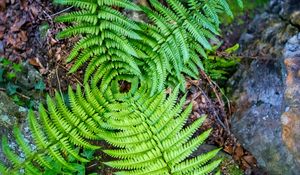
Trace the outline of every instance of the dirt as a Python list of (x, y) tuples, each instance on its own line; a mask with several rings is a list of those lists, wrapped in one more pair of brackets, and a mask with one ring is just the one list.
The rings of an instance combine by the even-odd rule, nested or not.
[(77, 41), (76, 38), (58, 41), (60, 40), (55, 39), (55, 35), (66, 26), (54, 22), (55, 16), (59, 15), (62, 10), (65, 10), (65, 7), (54, 6), (51, 1), (31, 0), (10, 0), (6, 1), (1, 0), (0, 3), (0, 57), (4, 57), (17, 63), (27, 61), (37, 69), (44, 77), (47, 89), (52, 95), (56, 88), (65, 92), (68, 86), (75, 86), (74, 84), (81, 81), (80, 74), (74, 75), (67, 74), (68, 71), (71, 65), (66, 63), (65, 59), (74, 43)]

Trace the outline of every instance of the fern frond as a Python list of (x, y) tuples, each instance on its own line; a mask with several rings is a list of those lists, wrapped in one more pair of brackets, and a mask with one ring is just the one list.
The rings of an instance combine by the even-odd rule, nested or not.
[[(107, 122), (114, 128), (119, 128), (122, 130), (114, 133), (99, 133), (105, 140), (119, 149), (107, 150), (103, 151), (108, 154), (119, 159), (114, 161), (108, 162), (106, 164), (115, 168), (126, 170), (118, 172), (116, 174), (138, 174), (157, 173), (188, 172), (188, 173), (201, 171), (206, 172), (210, 172), (214, 170), (209, 168), (214, 166), (216, 162), (210, 162), (217, 151), (212, 152), (209, 154), (198, 157), (198, 159), (191, 159), (185, 160), (208, 136), (211, 130), (209, 130), (196, 137), (191, 139), (192, 136), (204, 120), (205, 116), (200, 118), (187, 128), (183, 129), (184, 122), (188, 117), (192, 107), (191, 105), (180, 114), (184, 102), (184, 98), (178, 105), (175, 105), (179, 88), (176, 88), (173, 94), (167, 99), (164, 93), (159, 94), (152, 97), (145, 101), (136, 102), (132, 103), (125, 109), (126, 113), (126, 118), (118, 116), (116, 112), (107, 114), (113, 118), (113, 123)], [(194, 167), (195, 162), (200, 162)], [(184, 159), (186, 163), (181, 163)], [(118, 111), (122, 113), (123, 109)]]
[[(83, 157), (74, 148), (85, 148), (94, 150), (100, 147), (89, 143), (89, 140), (101, 139), (95, 134), (104, 131), (99, 127), (100, 115), (103, 114), (95, 110), (82, 95), (81, 89), (78, 86), (76, 94), (69, 88), (69, 95), (71, 110), (65, 105), (61, 96), (57, 92), (54, 100), (47, 96), (47, 109), (41, 104), (39, 108), (39, 117), (37, 118), (33, 111), (30, 111), (28, 116), (29, 124), (36, 147), (36, 149), (32, 150), (23, 137), (19, 128), (15, 127), (14, 130), (14, 135), (19, 146), (24, 153), (25, 157), (21, 158), (14, 153), (9, 149), (6, 137), (3, 137), (2, 142), (2, 147), (4, 152), (8, 159), (12, 162), (13, 166), (12, 168), (0, 170), (7, 172), (16, 173), (22, 169), (28, 174), (40, 174), (47, 169), (53, 169), (53, 162), (60, 164), (70, 171), (76, 171), (76, 169), (67, 159), (66, 155), (70, 155), (78, 161), (84, 163), (89, 162), (90, 161)], [(36, 166), (36, 163), (41, 166)]]
[[(71, 74), (76, 71), (81, 67), (88, 62), (84, 80), (86, 84), (90, 79), (94, 87), (100, 82), (102, 86), (101, 89), (102, 93), (106, 89), (112, 86), (111, 82), (118, 80), (135, 80), (130, 82), (136, 89), (144, 85), (140, 84), (143, 80), (148, 79), (146, 83), (148, 87), (152, 86), (152, 93), (156, 92), (158, 85), (161, 91), (163, 87), (161, 83), (157, 85), (157, 79), (149, 80), (150, 78), (145, 78), (154, 74), (150, 72), (144, 77), (140, 73), (146, 69), (146, 60), (142, 60), (137, 58), (142, 53), (130, 44), (130, 41), (140, 40), (141, 39), (138, 33), (141, 29), (139, 25), (135, 22), (126, 17), (113, 7), (121, 7), (133, 10), (141, 10), (138, 6), (128, 1), (119, 1), (97, 0), (99, 1), (91, 1), (97, 4), (97, 12), (85, 9), (81, 11), (61, 16), (56, 19), (59, 21), (68, 21), (73, 20), (78, 23), (73, 26), (66, 29), (57, 36), (60, 38), (64, 38), (79, 34), (85, 36), (83, 39), (81, 39), (71, 52), (67, 62), (76, 59), (70, 71)], [(125, 96), (127, 95), (118, 93), (114, 96)], [(155, 75), (159, 79), (160, 83), (163, 76), (159, 76)], [(89, 26), (87, 22), (92, 22)], [(140, 80), (137, 85), (136, 80)], [(72, 5), (72, 3), (64, 3), (67, 4)], [(95, 15), (98, 17), (96, 21)]]
[(56, 22), (72, 22), (76, 21), (81, 22), (85, 22), (90, 23), (94, 25), (98, 22), (98, 16), (95, 14), (91, 13), (88, 11), (80, 11), (78, 12), (72, 12), (68, 14), (60, 16), (55, 19)]
[(207, 153), (200, 155), (196, 157), (182, 162), (176, 166), (172, 169), (172, 173), (176, 174), (176, 173), (180, 174), (184, 174), (190, 172), (191, 172), (196, 169), (204, 165), (209, 161), (215, 157), (220, 150), (221, 149), (216, 149)]
[(98, 6), (97, 5), (96, 1), (94, 0), (54, 0), (53, 2), (57, 4), (65, 5), (69, 5), (84, 9), (91, 11), (93, 13), (95, 12)]
[(98, 18), (101, 19), (108, 21), (110, 21), (114, 23), (120, 24), (125, 28), (133, 30), (140, 30), (140, 28), (135, 22), (128, 20), (125, 16), (124, 18), (123, 14), (118, 11), (108, 7), (103, 6), (105, 7), (100, 7), (98, 15)]
[(243, 1), (241, 0), (237, 0), (237, 2), (240, 8), (243, 9), (244, 5), (243, 6)]
[(139, 11), (140, 9), (141, 8), (137, 5), (127, 0), (97, 0), (99, 6), (107, 5), (108, 6), (115, 6), (124, 8), (132, 10)]
[(57, 36), (60, 40), (61, 39), (73, 36), (74, 35), (83, 34), (87, 34), (98, 35), (101, 29), (100, 30), (100, 26), (88, 25), (84, 24), (80, 24), (80, 25), (73, 27), (69, 27), (63, 31), (58, 34)]

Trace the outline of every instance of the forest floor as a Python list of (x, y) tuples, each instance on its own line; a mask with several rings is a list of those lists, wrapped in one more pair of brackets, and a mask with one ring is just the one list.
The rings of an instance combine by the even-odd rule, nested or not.
[[(62, 28), (67, 27), (63, 24), (54, 22), (54, 18), (61, 13), (71, 10), (71, 8), (61, 7), (54, 6), (51, 1), (39, 0), (0, 0), (0, 57), (4, 57), (15, 63), (27, 62), (33, 66), (43, 75), (46, 91), (52, 96), (55, 90), (65, 92), (69, 86), (74, 87), (82, 82), (82, 71), (75, 74), (67, 74), (72, 64), (73, 63), (66, 64), (65, 58), (78, 39), (74, 38), (62, 40), (58, 40), (54, 37)], [(222, 147), (224, 152), (232, 157), (232, 159), (239, 165), (242, 170), (251, 172), (254, 174), (261, 174), (257, 170), (256, 159), (246, 150), (242, 146), (230, 131), (230, 116), (235, 109), (228, 99), (224, 98), (219, 86), (204, 72), (200, 71), (202, 77), (198, 80), (192, 80), (188, 79), (187, 84), (188, 93), (187, 102), (193, 103), (193, 111), (189, 122), (191, 122), (199, 116), (206, 113), (209, 117), (199, 131), (200, 132), (209, 128), (213, 128), (213, 131), (206, 144)], [(226, 31), (223, 36), (223, 44), (220, 49), (221, 50), (233, 45), (238, 42), (239, 37), (242, 32), (241, 28), (245, 28), (252, 19), (247, 13), (239, 17), (239, 21), (244, 21), (240, 23), (237, 22), (225, 27)], [(89, 171), (98, 165), (91, 164), (87, 167)], [(222, 168), (225, 173), (230, 174), (225, 164)], [(109, 171), (102, 171), (103, 174), (110, 174)]]

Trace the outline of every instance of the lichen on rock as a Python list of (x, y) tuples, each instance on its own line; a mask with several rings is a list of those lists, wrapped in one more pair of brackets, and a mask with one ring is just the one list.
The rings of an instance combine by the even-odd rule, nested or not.
[[(24, 133), (25, 139), (31, 146), (34, 150), (34, 146), (32, 143), (32, 136), (29, 130), (28, 124), (26, 118), (28, 111), (26, 108), (16, 105), (10, 97), (8, 97), (6, 93), (0, 91), (0, 144), (1, 144), (2, 137), (7, 137), (9, 141), (9, 146), (12, 150), (20, 155), (20, 157), (25, 156), (19, 147), (18, 147), (13, 134), (13, 127), (16, 126), (20, 127), (22, 132)], [(0, 162), (5, 163), (3, 164), (9, 165), (6, 158), (3, 153), (2, 150), (1, 145), (0, 148)]]
[(296, 17), (300, 14), (300, 1), (290, 0), (285, 1), (279, 0), (272, 0), (267, 11), (260, 15), (256, 16), (246, 32), (240, 40), (242, 54), (256, 59), (242, 63), (241, 67), (238, 71), (232, 78), (230, 82), (232, 86), (236, 89), (232, 98), (235, 103), (237, 108), (232, 117), (232, 131), (243, 145), (247, 149), (255, 156), (260, 167), (264, 168), (269, 174), (282, 175), (297, 175), (300, 171), (300, 67), (300, 31)]

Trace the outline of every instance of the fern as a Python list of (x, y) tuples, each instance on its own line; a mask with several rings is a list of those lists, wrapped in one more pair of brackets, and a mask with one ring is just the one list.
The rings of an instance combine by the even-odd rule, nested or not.
[[(70, 155), (81, 162), (88, 162), (88, 160), (80, 156), (75, 150), (76, 147), (91, 149), (98, 149), (99, 147), (89, 143), (88, 140), (97, 140), (100, 138), (95, 134), (100, 131), (96, 117), (90, 118), (93, 114), (89, 107), (85, 109), (80, 90), (77, 91), (77, 96), (69, 89), (70, 102), (72, 110), (69, 110), (64, 103), (60, 95), (56, 94), (56, 104), (49, 96), (47, 99), (48, 112), (42, 104), (39, 109), (39, 118), (38, 120), (32, 110), (29, 113), (28, 118), (30, 129), (32, 133), (35, 144), (37, 148), (32, 150), (24, 139), (18, 127), (13, 128), (16, 140), (26, 157), (23, 159), (18, 156), (9, 149), (8, 143), (6, 137), (2, 137), (2, 147), (5, 154), (12, 163), (13, 167), (9, 168), (2, 168), (5, 166), (0, 164), (0, 173), (5, 174), (19, 174), (22, 169), (28, 174), (39, 174), (44, 171), (44, 168), (49, 169), (53, 169), (53, 162), (59, 163), (67, 169), (73, 171), (77, 170), (67, 160), (65, 155)], [(38, 169), (35, 165), (36, 163), (41, 166)]]
[[(70, 155), (80, 162), (84, 163), (89, 161), (79, 155), (75, 150), (78, 146), (80, 148), (97, 149), (98, 147), (91, 144), (88, 140), (94, 140), (105, 139), (108, 143), (125, 149), (111, 150), (104, 151), (114, 157), (126, 159), (107, 163), (111, 167), (131, 169), (128, 173), (137, 173), (141, 171), (140, 169), (159, 162), (167, 163), (156, 172), (166, 171), (173, 174), (178, 171), (195, 172), (202, 170), (212, 171), (219, 163), (219, 161), (213, 162), (214, 166), (206, 163), (218, 152), (209, 153), (210, 156), (205, 159), (195, 158), (188, 161), (183, 161), (193, 151), (208, 137), (210, 130), (193, 139), (189, 139), (205, 119), (205, 117), (200, 118), (190, 126), (183, 128), (184, 124), (188, 117), (191, 110), (191, 105), (183, 112), (181, 112), (185, 99), (181, 99), (178, 105), (175, 105), (178, 94), (178, 87), (173, 94), (167, 99), (165, 92), (152, 96), (145, 90), (141, 89), (133, 95), (128, 94), (125, 98), (112, 98), (112, 91), (106, 91), (102, 96), (99, 89), (95, 88), (91, 89), (88, 85), (85, 88), (86, 95), (84, 97), (80, 88), (78, 87), (75, 93), (69, 88), (69, 96), (70, 108), (66, 107), (61, 97), (57, 93), (54, 101), (48, 96), (47, 101), (48, 111), (41, 105), (39, 110), (40, 118), (42, 124), (40, 124), (31, 110), (29, 117), (30, 128), (37, 147), (34, 151), (27, 145), (18, 128), (15, 128), (15, 135), (17, 142), (22, 150), (25, 154), (25, 160), (22, 159), (9, 150), (7, 141), (5, 137), (1, 140), (4, 152), (13, 164), (13, 168), (4, 168), (4, 165), (0, 165), (0, 172), (4, 174), (12, 173), (18, 174), (22, 169), (27, 174), (39, 174), (49, 169), (53, 169), (53, 163), (60, 164), (69, 170), (76, 171), (75, 167), (66, 159), (66, 155)], [(155, 152), (161, 156), (154, 160), (147, 160), (147, 155)], [(139, 167), (135, 161), (148, 162)], [(187, 166), (188, 162), (196, 166)], [(40, 130), (43, 127), (45, 131)], [(204, 162), (199, 164), (200, 160)], [(36, 163), (40, 165), (37, 168)], [(206, 165), (201, 167), (199, 165)]]
[[(205, 174), (213, 171), (219, 164), (221, 160), (210, 161), (217, 153), (219, 149), (210, 152), (200, 156), (190, 159), (185, 160), (192, 152), (196, 150), (199, 145), (203, 143), (205, 139), (209, 136), (210, 130), (209, 130), (194, 138), (191, 137), (205, 119), (204, 115), (196, 121), (191, 126), (183, 127), (193, 106), (189, 105), (182, 113), (181, 110), (185, 101), (184, 97), (180, 100), (179, 104), (175, 105), (178, 92), (178, 87), (173, 94), (166, 100), (166, 94), (162, 93), (147, 99), (142, 98), (129, 104), (125, 104), (126, 108), (117, 112), (107, 113), (109, 117), (108, 123), (111, 129), (117, 131), (112, 133), (103, 132), (98, 135), (103, 138), (109, 143), (120, 149), (107, 150), (103, 150), (108, 154), (121, 160), (106, 162), (106, 164), (115, 168), (127, 170), (118, 172), (116, 174), (179, 174)], [(126, 111), (126, 117), (120, 115)]]
[[(142, 7), (143, 10), (154, 23), (147, 29), (152, 31), (151, 34), (155, 31), (156, 34), (148, 37), (154, 37), (158, 44), (152, 47), (162, 55), (161, 59), (168, 60), (170, 67), (168, 73), (170, 84), (181, 84), (181, 89), (184, 90), (185, 79), (181, 74), (186, 74), (194, 78), (198, 78), (198, 69), (203, 68), (202, 63), (199, 63), (199, 55), (205, 57), (204, 50), (211, 50), (212, 46), (209, 42), (210, 38), (216, 40), (215, 35), (219, 35), (219, 24), (220, 22), (218, 16), (225, 11), (228, 15), (232, 16), (229, 6), (225, 0), (218, 0), (220, 1), (212, 0), (207, 1), (197, 0), (188, 0), (188, 7), (185, 7), (179, 0), (167, 0), (170, 7), (166, 7), (157, 0), (149, 0), (153, 10), (146, 7)], [(198, 48), (193, 47), (196, 43)], [(145, 45), (149, 40), (145, 40)]]
[[(70, 54), (68, 61), (77, 58), (70, 72), (74, 72), (84, 65), (84, 63), (89, 62), (85, 75), (85, 83), (92, 77), (100, 76), (96, 82), (98, 83), (110, 77), (103, 77), (103, 67), (112, 68), (118, 67), (117, 73), (111, 75), (122, 75), (118, 70), (122, 67), (133, 77), (140, 79), (139, 86), (148, 86), (148, 88), (153, 94), (162, 90), (166, 87), (180, 85), (183, 92), (185, 88), (185, 81), (184, 74), (188, 75), (196, 79), (198, 76), (198, 69), (203, 67), (198, 55), (205, 57), (203, 50), (211, 50), (212, 46), (209, 42), (210, 38), (216, 40), (215, 35), (219, 35), (219, 14), (225, 12), (230, 16), (232, 16), (229, 6), (225, 0), (211, 0), (207, 1), (197, 0), (189, 0), (187, 8), (179, 0), (168, 0), (169, 8), (163, 5), (156, 0), (150, 0), (150, 3), (153, 8), (139, 7), (128, 1), (109, 1), (105, 0), (99, 1), (94, 0), (89, 1), (90, 5), (81, 5), (82, 1), (76, 0), (70, 1), (56, 0), (57, 3), (77, 6), (83, 10), (67, 14), (57, 18), (58, 22), (77, 22), (73, 26), (66, 29), (57, 36), (63, 38), (79, 34), (84, 36)], [(146, 24), (142, 22), (136, 22), (126, 17), (115, 8), (125, 8), (138, 11), (142, 10), (154, 24)], [(193, 46), (197, 43), (197, 49)]]
[[(188, 0), (187, 7), (178, 0), (166, 0), (168, 7), (155, 0), (149, 0), (151, 8), (138, 6), (128, 0), (54, 0), (56, 4), (76, 6), (78, 11), (65, 14), (55, 19), (59, 22), (73, 23), (59, 34), (57, 38), (65, 38), (77, 35), (81, 36), (80, 41), (76, 44), (67, 59), (74, 62), (70, 72), (74, 72), (86, 65), (83, 90), (78, 86), (75, 92), (69, 88), (68, 93), (70, 106), (66, 105), (62, 97), (57, 92), (54, 99), (47, 97), (47, 106), (40, 105), (38, 117), (30, 110), (28, 120), (36, 148), (31, 148), (23, 137), (18, 126), (14, 130), (15, 138), (25, 157), (20, 157), (9, 148), (7, 137), (2, 137), (2, 150), (12, 164), (7, 167), (0, 163), (0, 174), (7, 174), (63, 174), (74, 174), (78, 169), (77, 165), (68, 159), (68, 155), (74, 158), (76, 162), (84, 164), (91, 161), (80, 154), (80, 150), (87, 149), (95, 150), (99, 148), (95, 141), (104, 140), (115, 148), (103, 151), (116, 159), (105, 164), (120, 170), (117, 174), (207, 174), (214, 171), (221, 161), (213, 159), (220, 149), (214, 150), (196, 157), (190, 157), (191, 153), (209, 137), (210, 129), (197, 136), (193, 136), (205, 119), (204, 115), (190, 125), (185, 125), (192, 108), (191, 104), (183, 110), (186, 98), (177, 101), (179, 90), (184, 91), (185, 81), (185, 74), (197, 79), (199, 68), (203, 69), (203, 65), (198, 55), (207, 58), (206, 53), (213, 48), (209, 41), (219, 34), (219, 15), (223, 13), (232, 16), (229, 6), (225, 0)], [(119, 11), (123, 8), (142, 12), (148, 16), (150, 23), (137, 22), (125, 16)], [(126, 81), (130, 83), (131, 87), (128, 92), (121, 92), (119, 81)], [(173, 87), (173, 93), (167, 97), (163, 90), (167, 87)], [(57, 170), (56, 166), (65, 168)]]
[[(76, 1), (68, 2), (70, 1), (54, 1), (60, 4), (74, 5), (83, 9), (77, 12), (72, 12), (59, 17), (55, 20), (59, 22), (76, 22), (76, 24), (66, 29), (57, 36), (60, 38), (68, 37), (81, 34), (83, 37), (76, 45), (68, 57), (68, 61), (76, 60), (70, 72), (74, 72), (88, 62), (84, 80), (85, 82), (92, 81), (92, 85), (96, 86), (100, 83), (104, 84), (102, 87), (109, 87), (110, 80), (124, 78), (123, 80), (130, 79), (139, 80), (138, 82), (134, 81), (129, 83), (137, 83), (137, 87), (146, 86), (154, 94), (155, 92), (163, 90), (165, 77), (163, 67), (159, 61), (149, 62), (148, 60), (150, 56), (139, 50), (133, 45), (129, 43), (138, 43), (141, 39), (139, 32), (141, 29), (140, 25), (126, 17), (113, 7), (120, 7), (135, 10), (141, 10), (138, 6), (128, 1), (90, 1), (92, 4), (97, 6), (96, 10), (79, 6)], [(102, 88), (104, 92), (106, 88)]]

